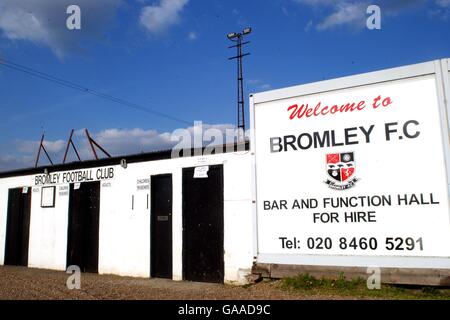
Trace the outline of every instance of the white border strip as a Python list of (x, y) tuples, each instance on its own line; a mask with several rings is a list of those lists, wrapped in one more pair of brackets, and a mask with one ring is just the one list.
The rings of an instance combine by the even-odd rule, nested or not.
[(327, 255), (299, 255), (277, 254), (260, 254), (258, 257), (258, 263), (277, 264), (302, 265), (325, 266), (348, 267), (367, 267), (371, 266), (395, 268), (397, 267), (402, 268), (434, 268), (450, 269), (450, 258), (427, 257), (425, 258), (398, 256), (349, 256)]
[(256, 181), (257, 179), (256, 174), (255, 139), (255, 129), (254, 106), (254, 99), (252, 94), (249, 98), (250, 114), (250, 143), (251, 163), (252, 195), (252, 222), (253, 248), (253, 257), (254, 261), (257, 260), (258, 252), (258, 228), (257, 205), (256, 197), (257, 191), (257, 185)]

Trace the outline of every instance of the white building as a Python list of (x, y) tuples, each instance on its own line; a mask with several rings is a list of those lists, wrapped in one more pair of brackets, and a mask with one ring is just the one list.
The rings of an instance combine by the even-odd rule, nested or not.
[[(0, 264), (24, 265), (35, 268), (65, 270), (70, 265), (79, 265), (83, 271), (141, 277), (163, 277), (178, 280), (193, 280), (234, 283), (245, 283), (253, 265), (251, 170), (251, 159), (249, 151), (243, 151), (172, 159), (170, 151), (36, 168), (4, 173), (0, 175)], [(208, 166), (207, 177), (194, 178), (194, 168)], [(120, 165), (124, 158), (127, 165)]]

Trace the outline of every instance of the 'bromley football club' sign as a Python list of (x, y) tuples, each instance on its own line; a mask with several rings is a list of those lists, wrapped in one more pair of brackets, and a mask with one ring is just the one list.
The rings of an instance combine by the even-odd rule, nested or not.
[(325, 182), (330, 188), (338, 190), (343, 190), (351, 188), (359, 180), (353, 176), (355, 172), (355, 167), (354, 152), (347, 152), (345, 153), (334, 153), (326, 155), (326, 165), (329, 178)]

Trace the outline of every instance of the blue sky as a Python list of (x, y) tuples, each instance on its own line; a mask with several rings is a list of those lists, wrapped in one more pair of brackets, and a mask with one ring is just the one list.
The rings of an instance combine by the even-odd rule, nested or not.
[[(246, 48), (252, 55), (244, 59), (245, 95), (250, 93), (414, 63), (450, 56), (450, 0), (409, 0), (358, 1), (344, 0), (130, 0), (0, 0), (0, 57), (29, 67), (191, 122), (198, 120), (220, 129), (232, 127), (236, 120), (236, 64), (226, 59), (235, 53), (226, 47), (231, 44), (225, 34), (251, 26), (254, 32), (246, 38), (252, 42)], [(47, 148), (55, 162), (60, 162), (70, 129), (88, 128), (96, 140), (115, 155), (170, 147), (169, 132), (188, 125), (123, 106), (0, 66), (0, 171), (33, 165), (41, 133), (45, 130)], [(366, 9), (369, 4), (379, 4), (382, 15), (381, 30), (369, 30), (365, 27)], [(81, 30), (66, 29), (66, 7), (76, 3), (81, 9)], [(92, 157), (82, 136), (78, 133), (76, 139), (84, 159)], [(246, 98), (246, 111), (248, 119), (248, 103)]]

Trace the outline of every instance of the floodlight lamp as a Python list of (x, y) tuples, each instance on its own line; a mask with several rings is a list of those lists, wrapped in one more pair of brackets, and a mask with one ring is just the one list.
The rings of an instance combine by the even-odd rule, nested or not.
[(245, 34), (250, 34), (252, 32), (252, 28), (250, 27), (246, 27), (248, 28), (244, 28), (243, 33), (243, 34), (247, 35)]
[(237, 37), (239, 35), (237, 33), (233, 32), (234, 33), (230, 33), (227, 35), (228, 39), (232, 39)]

